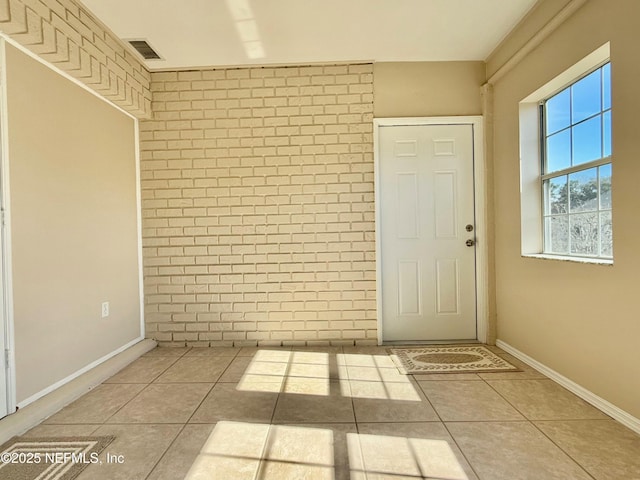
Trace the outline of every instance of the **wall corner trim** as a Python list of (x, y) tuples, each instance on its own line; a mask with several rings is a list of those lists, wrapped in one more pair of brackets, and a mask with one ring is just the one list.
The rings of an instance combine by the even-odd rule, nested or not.
[(640, 434), (640, 420), (632, 415), (578, 384), (522, 352), (503, 341), (498, 339), (496, 343), (497, 346), (525, 363), (578, 396), (636, 433)]
[(589, 0), (572, 0), (561, 10), (531, 38), (521, 47), (499, 68), (489, 77), (486, 83), (495, 84), (501, 78), (518, 64), (531, 52), (538, 46)]

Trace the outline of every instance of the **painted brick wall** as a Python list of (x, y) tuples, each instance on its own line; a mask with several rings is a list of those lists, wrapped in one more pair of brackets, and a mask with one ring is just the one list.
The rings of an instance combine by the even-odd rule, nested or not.
[(1, 31), (45, 60), (78, 79), (120, 107), (141, 118), (149, 118), (151, 108), (150, 74), (138, 59), (128, 51), (119, 39), (99, 22), (84, 7), (72, 0), (0, 0), (0, 31)]
[(372, 64), (232, 69), (152, 73), (153, 120), (141, 122), (143, 229), (147, 336), (163, 343), (195, 345), (363, 344), (376, 342), (372, 117), (373, 107)]

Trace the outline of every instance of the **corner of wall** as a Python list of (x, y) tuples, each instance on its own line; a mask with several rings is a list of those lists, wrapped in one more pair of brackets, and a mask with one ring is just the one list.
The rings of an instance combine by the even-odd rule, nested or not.
[(129, 52), (122, 42), (84, 7), (73, 0), (67, 0), (60, 3), (54, 0), (0, 0), (0, 32), (48, 62), (79, 80), (115, 104), (138, 118), (146, 119), (151, 117), (150, 73), (142, 63)]

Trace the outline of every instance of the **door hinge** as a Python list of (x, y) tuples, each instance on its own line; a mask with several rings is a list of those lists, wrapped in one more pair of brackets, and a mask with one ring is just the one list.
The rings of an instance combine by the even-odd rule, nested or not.
[(6, 225), (5, 218), (5, 210), (6, 209), (2, 208), (0, 210), (0, 221), (2, 226), (4, 226)]
[(9, 369), (9, 368), (10, 350), (6, 349), (5, 350), (5, 369)]

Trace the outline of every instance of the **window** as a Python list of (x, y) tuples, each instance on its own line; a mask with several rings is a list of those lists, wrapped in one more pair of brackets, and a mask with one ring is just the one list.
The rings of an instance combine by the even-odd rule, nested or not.
[(540, 103), (541, 161), (543, 236), (543, 254), (600, 258), (613, 258), (611, 199), (611, 97), (610, 64), (606, 63)]
[(520, 206), (521, 250), (522, 256), (613, 265), (612, 189), (612, 125), (610, 43), (606, 43), (533, 91), (519, 102), (520, 188), (521, 198)]

